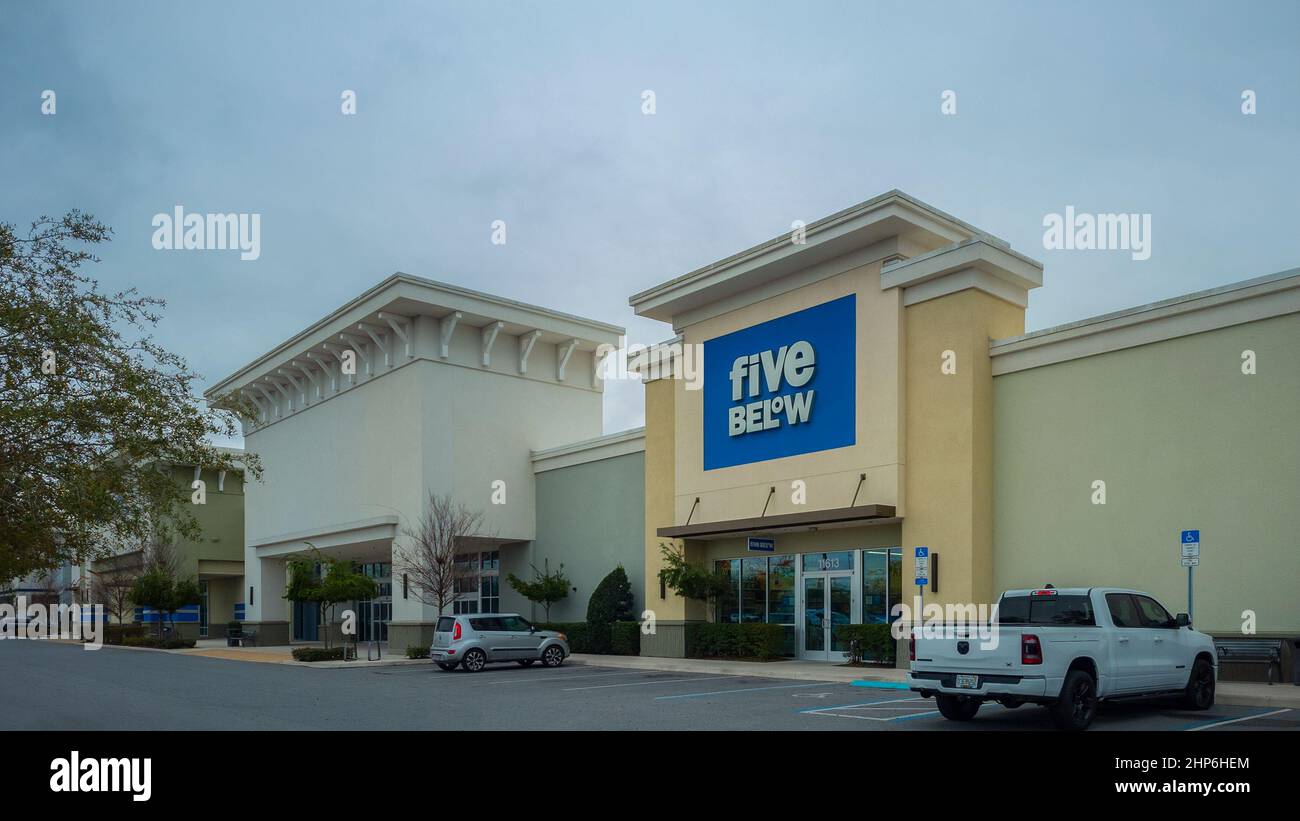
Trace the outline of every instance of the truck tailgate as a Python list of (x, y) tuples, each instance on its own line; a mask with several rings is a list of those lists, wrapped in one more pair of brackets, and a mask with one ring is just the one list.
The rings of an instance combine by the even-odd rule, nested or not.
[(951, 637), (933, 638), (918, 637), (915, 641), (916, 658), (912, 665), (913, 670), (1002, 674), (1020, 672), (1020, 629), (1004, 627), (997, 630), (996, 647), (986, 647), (984, 642), (974, 630), (967, 631), (959, 629), (951, 633)]

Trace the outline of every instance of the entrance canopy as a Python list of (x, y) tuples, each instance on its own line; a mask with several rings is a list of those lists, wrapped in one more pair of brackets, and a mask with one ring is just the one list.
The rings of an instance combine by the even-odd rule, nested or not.
[(656, 532), (659, 537), (701, 539), (733, 537), (749, 533), (803, 530), (825, 527), (843, 527), (898, 523), (902, 519), (895, 516), (895, 507), (890, 505), (873, 504), (841, 508), (801, 512), (658, 528)]

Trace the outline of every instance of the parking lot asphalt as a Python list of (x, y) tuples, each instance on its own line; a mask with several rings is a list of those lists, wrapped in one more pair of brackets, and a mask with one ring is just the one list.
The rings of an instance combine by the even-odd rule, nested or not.
[[(6, 730), (291, 730), (303, 729), (440, 730), (749, 730), (904, 731), (1052, 730), (1046, 711), (1030, 704), (1014, 710), (986, 704), (971, 723), (949, 722), (937, 713), (934, 703), (905, 690), (865, 687), (845, 683), (623, 669), (571, 663), (555, 669), (492, 664), (483, 673), (444, 672), (430, 665), (344, 670), (320, 670), (107, 647), (91, 653), (75, 646), (34, 641), (0, 641), (0, 729)], [(1186, 711), (1157, 702), (1104, 706), (1093, 726), (1095, 730), (1246, 731), (1300, 730), (1300, 709), (1218, 706), (1207, 712)]]

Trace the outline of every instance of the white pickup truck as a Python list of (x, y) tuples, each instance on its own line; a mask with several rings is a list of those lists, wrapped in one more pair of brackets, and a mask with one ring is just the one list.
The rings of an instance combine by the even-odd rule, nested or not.
[(911, 667), (908, 677), (909, 688), (937, 701), (938, 710), (949, 720), (969, 721), (985, 701), (994, 701), (1010, 709), (1030, 702), (1047, 706), (1058, 728), (1081, 731), (1091, 725), (1099, 701), (1158, 696), (1176, 696), (1187, 709), (1204, 710), (1213, 706), (1217, 671), (1212, 638), (1191, 628), (1186, 613), (1173, 616), (1148, 593), (1114, 588), (1044, 588), (1006, 591), (999, 601), (995, 625), (983, 625), (986, 639), (990, 628), (997, 632), (996, 648), (978, 636), (981, 625), (947, 626), (940, 637), (925, 637), (939, 627), (914, 627), (910, 644)]

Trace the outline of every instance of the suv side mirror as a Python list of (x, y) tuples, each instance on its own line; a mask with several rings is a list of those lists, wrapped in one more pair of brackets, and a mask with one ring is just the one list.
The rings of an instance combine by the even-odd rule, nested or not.
[(1187, 627), (1191, 625), (1191, 623), (1189, 615), (1185, 613), (1178, 613), (1175, 619), (1176, 625), (1179, 627)]

